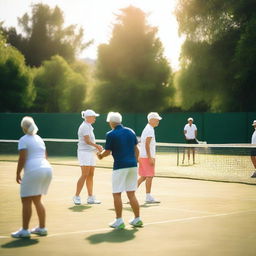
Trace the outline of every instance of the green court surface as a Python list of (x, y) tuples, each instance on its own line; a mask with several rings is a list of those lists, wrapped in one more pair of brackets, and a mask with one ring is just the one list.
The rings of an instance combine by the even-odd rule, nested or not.
[[(21, 205), (19, 195), (19, 185), (15, 183), (16, 162), (0, 161), (0, 256), (48, 255), (74, 256), (79, 255), (87, 256), (102, 255), (106, 256), (111, 255), (133, 256), (137, 255), (158, 256), (242, 256), (256, 256), (256, 186), (243, 184), (194, 180), (190, 179), (162, 178), (156, 177), (153, 182), (153, 189), (152, 194), (162, 202), (158, 204), (144, 204), (145, 190), (144, 184), (138, 189), (137, 194), (141, 207), (141, 216), (144, 223), (144, 228), (133, 228), (127, 223), (133, 216), (129, 204), (124, 204), (123, 215), (126, 225), (126, 230), (113, 230), (107, 226), (114, 218), (114, 213), (111, 189), (111, 169), (105, 168), (97, 168), (95, 172), (94, 189), (97, 199), (102, 201), (102, 205), (88, 205), (74, 206), (72, 200), (77, 180), (80, 174), (80, 167), (71, 165), (54, 165), (54, 176), (48, 194), (43, 199), (47, 213), (47, 227), (50, 234), (46, 237), (38, 237), (34, 235), (29, 239), (12, 239), (9, 234), (21, 227)], [(34, 207), (31, 222), (31, 228), (37, 225), (37, 220)], [(84, 189), (81, 194), (83, 202), (86, 202), (86, 192)], [(127, 198), (123, 194), (123, 201), (127, 203)]]

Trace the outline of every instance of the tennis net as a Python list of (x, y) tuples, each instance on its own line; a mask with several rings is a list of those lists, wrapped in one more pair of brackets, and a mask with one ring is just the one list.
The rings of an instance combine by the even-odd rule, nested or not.
[[(185, 144), (163, 143), (157, 143), (156, 170), (156, 176), (166, 177), (183, 178), (198, 179), (215, 181), (236, 182), (256, 185), (256, 180), (250, 177), (254, 169), (250, 156), (254, 146), (250, 144)], [(79, 166), (76, 156), (77, 154), (77, 139), (44, 139), (51, 164), (57, 164), (75, 166)], [(17, 149), (18, 140), (0, 140), (0, 161), (17, 161), (18, 158)], [(101, 160), (97, 160), (97, 167), (106, 168), (112, 168), (113, 162), (112, 157), (110, 156)], [(98, 143), (104, 146), (105, 140), (97, 140)], [(193, 162), (193, 149), (195, 153), (195, 158)], [(188, 153), (190, 153), (190, 159), (188, 159)]]

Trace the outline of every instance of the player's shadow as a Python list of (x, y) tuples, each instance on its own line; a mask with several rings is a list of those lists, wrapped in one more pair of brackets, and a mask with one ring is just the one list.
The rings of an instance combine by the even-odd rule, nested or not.
[[(158, 203), (143, 203), (145, 204), (141, 204), (140, 207), (144, 208), (148, 208), (157, 206), (161, 205)], [(131, 212), (133, 211), (131, 207), (132, 206), (126, 206), (124, 207), (123, 205), (123, 210)], [(116, 210), (113, 208), (111, 208), (107, 210), (114, 211)], [(127, 205), (129, 205), (128, 202)]]
[(75, 212), (82, 212), (86, 210), (91, 208), (93, 206), (85, 205), (76, 205), (74, 206), (68, 208), (68, 209)]
[(25, 247), (34, 245), (40, 242), (39, 241), (38, 239), (33, 239), (26, 238), (22, 239), (19, 239), (8, 242), (0, 246), (3, 248), (10, 248)]
[(92, 235), (86, 238), (91, 244), (97, 244), (105, 242), (110, 243), (116, 243), (125, 242), (131, 240), (135, 238), (135, 233), (139, 230), (136, 228), (134, 228), (130, 230), (125, 229), (121, 230), (111, 230), (111, 231), (107, 233), (103, 233)]
[[(128, 207), (123, 207), (124, 212), (125, 211), (129, 211), (132, 212), (132, 208), (130, 206)], [(107, 210), (114, 211), (116, 210), (114, 208), (111, 208)]]
[(143, 208), (147, 208), (159, 206), (161, 204), (157, 203), (153, 204), (154, 203), (143, 203), (145, 204), (141, 204), (140, 207)]

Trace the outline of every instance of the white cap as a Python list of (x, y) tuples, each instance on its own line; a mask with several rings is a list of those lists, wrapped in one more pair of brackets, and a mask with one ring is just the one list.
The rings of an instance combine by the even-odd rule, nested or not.
[(98, 114), (94, 111), (90, 109), (88, 109), (86, 110), (81, 112), (82, 119), (83, 118), (90, 116), (94, 116), (97, 117), (100, 115)]
[(157, 112), (150, 112), (147, 117), (148, 121), (151, 119), (155, 119), (160, 120), (163, 118), (161, 117), (160, 116)]
[(190, 117), (186, 120), (188, 121), (192, 121), (193, 123), (193, 119), (194, 118)]
[(122, 117), (120, 113), (116, 112), (109, 112), (107, 116), (106, 122), (107, 120), (107, 122), (120, 123), (122, 122)]
[(252, 124), (252, 126), (255, 126), (256, 124), (256, 120), (254, 120)]

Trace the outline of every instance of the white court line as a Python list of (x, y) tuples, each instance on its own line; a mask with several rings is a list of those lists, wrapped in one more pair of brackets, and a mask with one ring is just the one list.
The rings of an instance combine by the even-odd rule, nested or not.
[(198, 216), (185, 218), (177, 219), (162, 221), (147, 223), (143, 225), (145, 226), (150, 225), (161, 224), (168, 223), (181, 222), (185, 222), (191, 220), (203, 219), (215, 217), (219, 217), (233, 215), (242, 214), (247, 213), (256, 212), (256, 210), (251, 210), (247, 211), (242, 211), (227, 213), (216, 214), (203, 216)]
[(190, 210), (181, 208), (165, 207), (161, 207), (161, 211), (163, 209), (172, 210), (181, 211), (195, 213), (209, 214), (213, 215), (218, 213), (215, 212), (202, 211), (194, 210)]
[[(210, 218), (226, 216), (233, 215), (256, 212), (256, 210), (251, 210), (247, 211), (240, 211), (227, 213), (215, 214), (211, 215), (199, 216), (184, 218), (176, 219), (161, 221), (146, 223), (143, 225), (145, 226), (161, 224), (170, 223), (185, 222), (193, 220), (205, 219)], [(111, 228), (103, 228), (99, 229), (83, 230), (79, 231), (67, 232), (51, 234), (45, 237), (46, 238), (62, 236), (76, 234), (90, 233), (94, 233), (107, 231), (114, 230)], [(0, 236), (0, 239), (9, 238), (11, 237), (9, 236)]]

